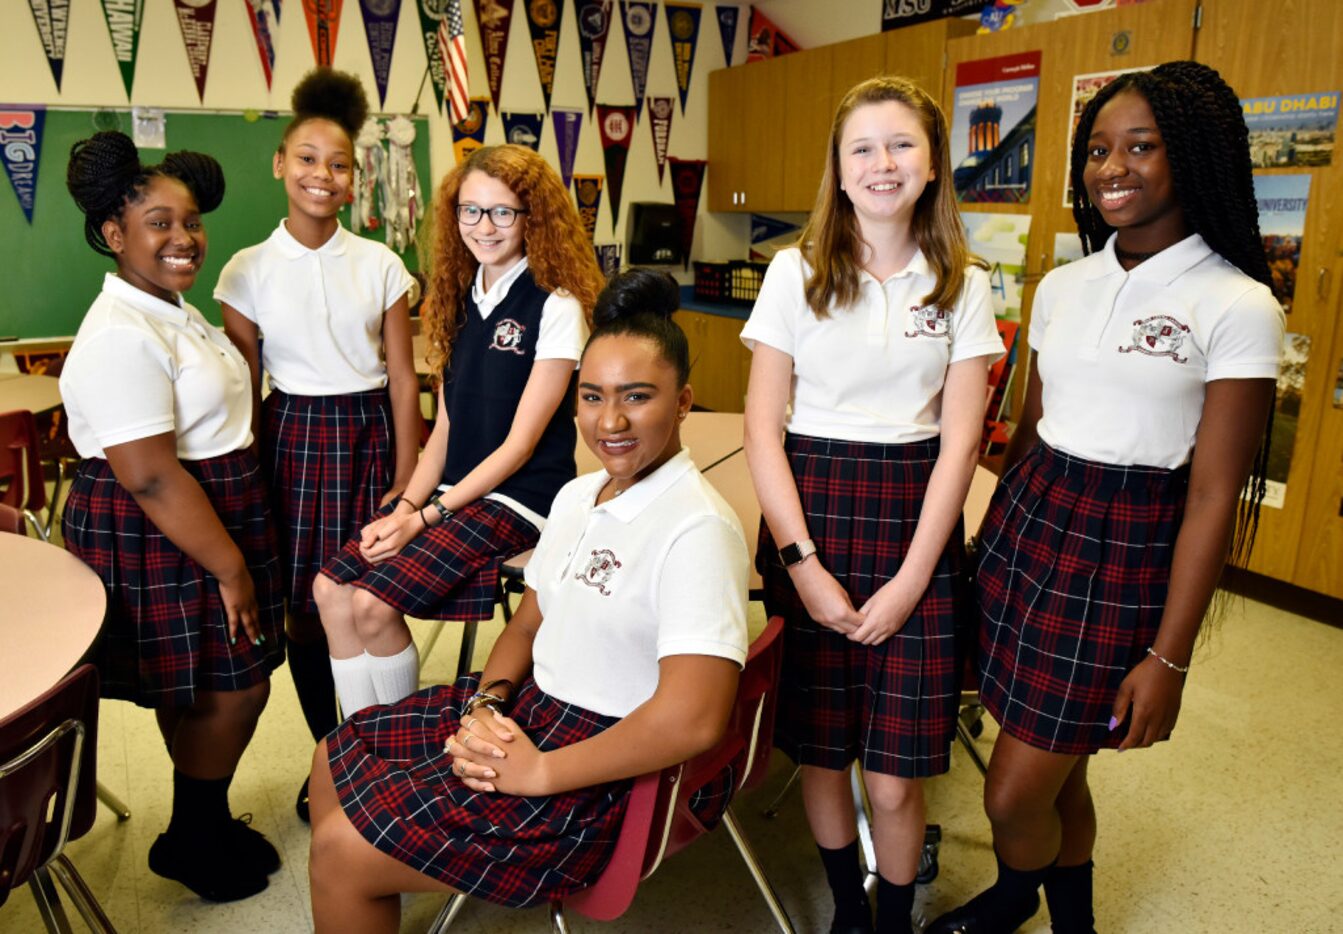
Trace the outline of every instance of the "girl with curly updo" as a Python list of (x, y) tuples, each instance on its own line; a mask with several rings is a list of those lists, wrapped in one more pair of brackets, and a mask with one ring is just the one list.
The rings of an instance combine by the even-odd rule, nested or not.
[(534, 546), (557, 490), (575, 475), (573, 405), (574, 373), (587, 331), (587, 319), (604, 282), (576, 211), (557, 173), (538, 155), (525, 147), (505, 145), (479, 149), (444, 178), (435, 197), (435, 235), (423, 321), (430, 341), (429, 366), (441, 374), (437, 421), (406, 490), (325, 566), (313, 589), (331, 650), (337, 690), (346, 717), (368, 706), (397, 702), (417, 689), (419, 661), (405, 618), (479, 620), (492, 617), (500, 560)]
[(281, 861), (263, 836), (229, 814), (228, 787), (268, 698), (270, 673), (284, 658), (280, 573), (252, 442), (252, 402), (245, 359), (181, 294), (192, 286), (207, 255), (202, 216), (222, 201), (225, 180), (216, 160), (197, 153), (173, 152), (159, 165), (141, 165), (134, 143), (122, 133), (103, 132), (73, 145), (67, 175), (69, 191), (85, 216), (85, 237), (94, 250), (116, 262), (81, 325), (59, 380), (73, 442), (82, 458), (68, 497), (62, 527), (66, 547), (98, 573), (108, 592), (108, 615), (97, 657), (103, 695), (154, 709), (175, 769), (172, 820), (148, 851), (151, 871), (181, 882), (206, 899), (225, 902), (258, 893)]
[(1261, 503), (1284, 318), (1274, 298), (1258, 224), (1246, 127), (1237, 95), (1211, 67), (1184, 60), (1119, 77), (1096, 96), (1081, 116), (1072, 151), (1074, 214), (1087, 257), (1047, 274), (1035, 294), (1029, 333), (1032, 358), (1024, 412), (1005, 457), (1005, 472), (984, 521), (979, 581), (981, 698), (1001, 727), (987, 774), (985, 801), (998, 861), (998, 882), (927, 929), (937, 934), (1014, 931), (1036, 912), (1042, 883), (1055, 934), (1093, 932), (1092, 860), (1097, 824), (1086, 769), (1098, 749), (1140, 749), (1171, 736), (1198, 633), (1225, 563), (1249, 556)]
[[(338, 212), (348, 201), (354, 182), (354, 141), (368, 115), (368, 101), (357, 77), (327, 68), (311, 70), (292, 92), (294, 115), (273, 158), (274, 177), (283, 182), (289, 209), (269, 238), (236, 254), (223, 269), (213, 296), (221, 303), (226, 332), (249, 361), (260, 448), (286, 581), (290, 667), (301, 707), (314, 740), (337, 725), (332, 663), (312, 595), (313, 578), (340, 547), (406, 486), (415, 467), (422, 424), (407, 299), (412, 280), (400, 258), (383, 244), (355, 235), (339, 224)], [(295, 805), (301, 819), (307, 820), (307, 780)], [(261, 403), (261, 371), (268, 373), (271, 392)]]

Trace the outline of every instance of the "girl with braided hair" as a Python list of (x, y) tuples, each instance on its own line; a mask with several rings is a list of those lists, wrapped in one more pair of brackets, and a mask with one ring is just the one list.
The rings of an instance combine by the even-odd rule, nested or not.
[[(284, 185), (289, 210), (267, 240), (238, 252), (222, 270), (213, 296), (221, 303), (226, 332), (249, 361), (257, 436), (286, 580), (288, 655), (299, 704), (315, 741), (338, 724), (331, 658), (312, 594), (313, 581), (326, 561), (408, 483), (417, 459), (421, 428), (418, 380), (414, 370), (407, 293), (413, 282), (400, 258), (384, 245), (351, 233), (338, 222), (354, 184), (354, 141), (368, 115), (368, 101), (356, 76), (319, 67), (300, 80), (291, 97), (295, 113), (273, 158), (273, 173)], [(296, 805), (300, 818), (308, 820), (306, 777)], [(261, 402), (262, 370), (269, 375), (271, 393)]]
[(1024, 409), (983, 528), (979, 577), (981, 698), (1000, 725), (984, 791), (999, 864), (996, 884), (931, 925), (932, 934), (1013, 931), (1035, 913), (1042, 883), (1055, 933), (1092, 932), (1092, 861), (1097, 822), (1086, 775), (1090, 756), (1102, 748), (1136, 749), (1170, 737), (1197, 636), (1225, 563), (1248, 556), (1258, 520), (1284, 318), (1268, 287), (1269, 275), (1259, 234), (1246, 130), (1237, 96), (1213, 69), (1194, 62), (1176, 62), (1120, 77), (1097, 95), (1081, 117), (1072, 151), (1074, 213), (1087, 257), (1047, 274), (1036, 292), (1029, 333), (1033, 361)]
[(180, 296), (193, 285), (207, 253), (202, 216), (222, 201), (225, 179), (215, 159), (193, 152), (170, 153), (161, 165), (141, 165), (134, 143), (122, 133), (103, 132), (73, 145), (67, 175), (68, 188), (84, 216), (88, 244), (117, 263), (82, 322), (59, 381), (73, 441), (81, 457), (61, 523), (66, 547), (98, 573), (108, 591), (108, 620), (97, 652), (103, 695), (153, 708), (175, 769), (172, 820), (148, 851), (151, 871), (184, 884), (207, 900), (229, 901), (261, 892), (280, 862), (274, 846), (229, 812), (228, 787), (268, 698), (270, 673), (283, 660), (283, 623), (279, 571), (252, 443), (252, 414), (246, 362), (225, 336)]

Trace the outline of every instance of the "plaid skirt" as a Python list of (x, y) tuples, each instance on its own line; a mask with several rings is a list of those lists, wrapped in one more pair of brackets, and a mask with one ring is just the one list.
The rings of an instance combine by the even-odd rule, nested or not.
[(285, 574), (285, 594), (292, 612), (317, 613), (312, 596), (312, 581), (324, 565), (373, 515), (392, 482), (394, 466), (392, 417), (386, 388), (360, 393), (330, 396), (302, 396), (273, 391), (262, 404), (262, 463), (266, 476), (279, 551)]
[(62, 531), (67, 549), (96, 571), (108, 591), (108, 621), (96, 652), (103, 697), (129, 700), (146, 707), (191, 705), (198, 690), (223, 691), (241, 690), (264, 681), (284, 659), (284, 622), (281, 576), (258, 467), (250, 452), (240, 451), (201, 461), (181, 461), (184, 468), (197, 480), (219, 518), (243, 554), (255, 588), (263, 643), (254, 646), (239, 629), (237, 644), (229, 645), (227, 622), (216, 579), (168, 539), (146, 516), (129, 492), (117, 481), (105, 459), (83, 459), (76, 470), (63, 516)]
[(1125, 731), (1107, 729), (1121, 680), (1142, 660), (1155, 637), (1165, 604), (1174, 545), (1183, 514), (1189, 471), (1107, 465), (1078, 458), (1040, 443), (1007, 473), (995, 492), (983, 526), (977, 586), (981, 618), (979, 671), (982, 702), (1008, 735), (1037, 748), (1072, 756), (1119, 745)]
[[(767, 613), (785, 617), (780, 698), (775, 730), (776, 744), (798, 764), (841, 770), (857, 758), (865, 770), (911, 778), (940, 774), (948, 769), (959, 695), (955, 627), (957, 579), (964, 560), (964, 535), (959, 521), (939, 559), (928, 588), (901, 630), (878, 646), (864, 646), (812, 621), (777, 555), (777, 546), (762, 520), (757, 561), (763, 579)], [(789, 434), (784, 443), (817, 557), (859, 607), (898, 572), (914, 535), (927, 486), (940, 446), (938, 439), (902, 444), (859, 443)]]
[[(367, 591), (404, 614), (420, 619), (453, 620), (485, 620), (493, 617), (501, 561), (535, 546), (540, 536), (537, 529), (514, 510), (496, 500), (478, 499), (407, 543), (397, 555), (375, 566), (360, 554), (358, 536), (351, 539), (322, 569), (322, 573), (334, 580)], [(378, 517), (389, 514), (396, 505), (391, 502), (377, 513)]]

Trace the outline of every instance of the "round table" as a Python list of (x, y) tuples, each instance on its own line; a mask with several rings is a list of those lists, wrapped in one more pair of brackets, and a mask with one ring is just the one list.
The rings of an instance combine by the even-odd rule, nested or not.
[(104, 585), (91, 569), (63, 549), (32, 538), (0, 532), (0, 589), (6, 608), (0, 615), (0, 718), (8, 715), (55, 685), (87, 651), (101, 629), (107, 607)]
[(55, 409), (62, 404), (58, 379), (52, 376), (29, 374), (7, 374), (0, 374), (0, 412), (22, 409), (38, 414)]

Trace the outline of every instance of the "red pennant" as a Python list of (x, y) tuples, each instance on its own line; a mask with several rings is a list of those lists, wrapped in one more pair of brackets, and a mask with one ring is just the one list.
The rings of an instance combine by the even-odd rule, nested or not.
[(485, 68), (490, 95), (497, 114), (499, 110), (500, 94), (514, 0), (475, 0), (475, 9), (485, 62)]
[(198, 96), (202, 102), (207, 77), (217, 4), (217, 0), (174, 0), (174, 5), (188, 60), (198, 91)]
[(670, 164), (672, 185), (675, 205), (682, 221), (682, 243), (685, 265), (688, 269), (705, 167), (708, 163), (704, 160), (683, 160), (673, 157), (668, 160)]

